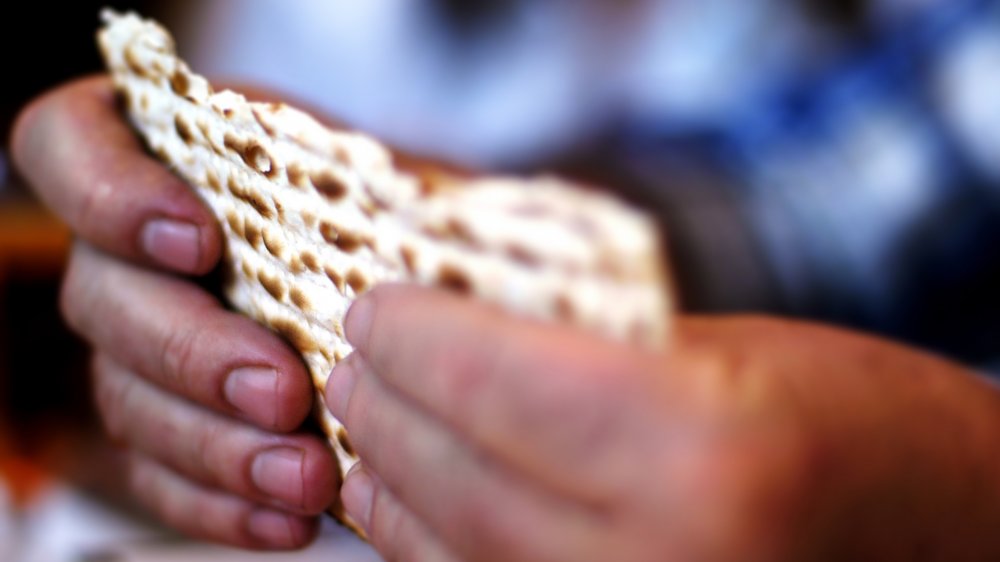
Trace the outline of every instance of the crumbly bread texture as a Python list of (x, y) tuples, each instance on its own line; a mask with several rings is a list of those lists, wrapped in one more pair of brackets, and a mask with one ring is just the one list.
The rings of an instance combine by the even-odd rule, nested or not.
[[(516, 314), (565, 323), (643, 345), (661, 346), (667, 337), (670, 303), (657, 231), (645, 216), (610, 197), (549, 177), (521, 179), (405, 171), (385, 147), (365, 135), (328, 129), (303, 112), (281, 103), (253, 103), (234, 91), (216, 91), (177, 57), (172, 37), (155, 22), (106, 10), (97, 40), (131, 121), (153, 152), (195, 188), (217, 215), (227, 242), (225, 260), (230, 279), (225, 294), (232, 306), (279, 333), (302, 355), (317, 389), (317, 411), (343, 474), (357, 461), (343, 426), (323, 407), (320, 398), (332, 367), (353, 351), (343, 334), (343, 318), (353, 299), (381, 282), (408, 282), (443, 287), (492, 302)], [(344, 523), (358, 531), (338, 504), (330, 510)]]

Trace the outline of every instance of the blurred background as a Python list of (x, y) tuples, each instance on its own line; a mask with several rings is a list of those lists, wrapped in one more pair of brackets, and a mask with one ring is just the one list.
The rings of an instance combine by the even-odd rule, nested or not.
[[(201, 74), (276, 89), (405, 149), (491, 172), (555, 171), (604, 186), (651, 210), (663, 227), (685, 310), (703, 312), (760, 311), (822, 320), (878, 333), (943, 354), (990, 373), (1000, 372), (1000, 96), (1000, 2), (983, 0), (321, 0), (146, 1), (113, 3), (158, 19), (177, 35), (181, 54)], [(0, 38), (6, 68), (0, 109), (0, 471), (13, 485), (7, 494), (22, 513), (57, 483), (68, 483), (101, 506), (134, 522), (137, 513), (121, 489), (115, 451), (95, 432), (86, 377), (86, 349), (61, 326), (56, 305), (58, 280), (70, 235), (34, 203), (10, 162), (6, 142), (14, 115), (31, 97), (66, 80), (101, 69), (93, 38), (102, 2), (39, 3), (13, 2), (4, 12), (10, 27)]]

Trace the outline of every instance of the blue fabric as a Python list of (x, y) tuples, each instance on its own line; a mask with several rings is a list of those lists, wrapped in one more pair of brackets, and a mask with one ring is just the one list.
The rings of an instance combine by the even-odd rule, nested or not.
[(996, 1), (950, 0), (898, 18), (871, 19), (863, 31), (838, 45), (837, 53), (820, 64), (791, 64), (768, 75), (764, 91), (712, 121), (688, 122), (676, 116), (632, 115), (619, 133), (624, 152), (638, 159), (669, 159), (691, 154), (726, 176), (728, 196), (746, 221), (777, 288), (777, 311), (829, 320), (886, 333), (980, 364), (995, 364), (1000, 353), (1000, 204), (996, 180), (978, 166), (942, 108), (940, 67), (971, 33), (1000, 34), (1000, 17)]

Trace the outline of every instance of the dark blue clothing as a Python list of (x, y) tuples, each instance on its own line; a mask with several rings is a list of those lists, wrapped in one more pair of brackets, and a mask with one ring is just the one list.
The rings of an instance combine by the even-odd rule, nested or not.
[(792, 57), (782, 69), (768, 68), (767, 85), (727, 112), (694, 121), (678, 115), (623, 114), (608, 127), (608, 135), (588, 149), (615, 164), (610, 176), (636, 198), (660, 210), (671, 244), (688, 309), (709, 311), (760, 310), (825, 320), (875, 331), (931, 348), (983, 367), (1000, 364), (1000, 129), (984, 134), (975, 119), (1000, 121), (1000, 91), (995, 92), (993, 108), (970, 107), (983, 83), (984, 78), (1000, 74), (1000, 13), (996, 2), (952, 0), (897, 18), (872, 17), (839, 42), (835, 51), (822, 59)]

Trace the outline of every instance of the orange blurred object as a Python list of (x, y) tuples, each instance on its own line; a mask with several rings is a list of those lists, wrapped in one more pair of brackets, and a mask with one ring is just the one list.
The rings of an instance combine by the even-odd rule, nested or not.
[(35, 203), (25, 202), (0, 203), (0, 290), (8, 274), (16, 270), (19, 274), (32, 277), (39, 276), (57, 276), (62, 269), (68, 252), (71, 236), (68, 228)]

